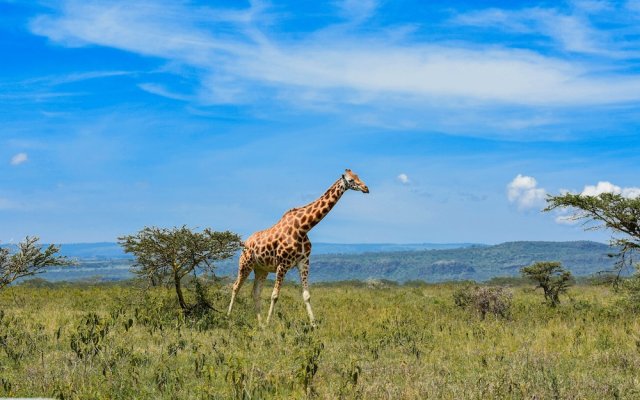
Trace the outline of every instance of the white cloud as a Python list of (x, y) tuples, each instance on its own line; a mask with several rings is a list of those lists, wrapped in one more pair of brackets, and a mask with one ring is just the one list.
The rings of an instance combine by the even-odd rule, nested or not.
[[(117, 77), (134, 75), (135, 71), (87, 71), (89, 72), (73, 73), (58, 75), (51, 75), (0, 83), (0, 99), (18, 103), (28, 102), (45, 103), (55, 101), (61, 98), (79, 96), (87, 94), (77, 91), (69, 90), (61, 91), (60, 86), (95, 79), (105, 79)], [(46, 116), (64, 115), (60, 112), (54, 113), (55, 112), (40, 111)]]
[[(322, 35), (323, 29), (295, 40), (284, 40), (259, 24), (269, 18), (262, 6), (256, 5), (241, 11), (219, 10), (205, 7), (189, 8), (182, 3), (142, 3), (70, 1), (57, 14), (40, 16), (31, 21), (31, 31), (67, 46), (102, 45), (158, 58), (196, 69), (201, 89), (198, 99), (206, 104), (248, 102), (260, 97), (261, 90), (274, 91), (279, 99), (284, 94), (289, 101), (304, 104), (315, 99), (330, 104), (339, 102), (357, 105), (363, 104), (399, 102), (423, 111), (425, 106), (440, 107), (450, 102), (468, 101), (482, 104), (543, 105), (547, 107), (614, 104), (640, 100), (640, 76), (622, 72), (603, 72), (602, 65), (541, 55), (533, 51), (465, 43), (454, 44), (411, 40), (390, 40), (383, 36), (363, 37), (345, 30), (340, 36)], [(571, 51), (586, 52), (601, 52), (603, 48), (587, 23), (577, 17), (560, 14), (553, 10), (527, 10), (511, 28), (517, 31), (530, 29), (533, 22), (538, 25), (545, 21), (544, 30)], [(375, 12), (376, 2), (359, 3), (347, 1), (342, 4), (342, 14), (365, 19)], [(490, 10), (475, 16), (476, 24), (479, 19), (509, 24), (510, 12)], [(474, 15), (458, 17), (458, 22), (472, 24)], [(143, 88), (163, 93), (148, 83)]]
[(596, 196), (603, 193), (607, 193), (620, 194), (622, 189), (618, 186), (611, 183), (607, 181), (601, 181), (594, 185), (589, 185), (585, 186), (581, 194), (587, 196)]
[(522, 210), (540, 207), (544, 204), (546, 193), (545, 189), (537, 187), (537, 182), (535, 178), (519, 174), (507, 185), (507, 196), (509, 201), (517, 205), (518, 209)]
[(410, 180), (407, 174), (403, 173), (402, 173), (397, 176), (397, 179), (400, 183), (405, 184), (405, 185), (410, 183)]
[[(536, 7), (518, 10), (488, 9), (461, 14), (455, 17), (452, 22), (456, 24), (477, 27), (499, 29), (522, 34), (537, 34), (549, 37), (561, 50), (577, 53), (594, 54), (612, 57), (624, 56), (625, 52), (618, 48), (621, 43), (613, 40), (608, 34), (591, 26), (587, 17), (583, 12), (572, 14), (563, 13), (553, 8), (548, 9)], [(576, 4), (578, 11), (596, 12), (595, 6), (586, 4)]]
[[(607, 181), (600, 181), (595, 185), (586, 185), (580, 194), (584, 196), (596, 196), (605, 193), (619, 194), (627, 198), (633, 198), (640, 197), (640, 187), (624, 187), (624, 188)], [(555, 222), (560, 224), (573, 225), (578, 224), (578, 219), (572, 217), (573, 215), (572, 208), (567, 208), (555, 209), (556, 218), (555, 216)], [(563, 195), (569, 193), (575, 194), (577, 192), (565, 189), (561, 189), (560, 192)]]
[(131, 75), (136, 72), (130, 71), (112, 70), (110, 71), (94, 71), (78, 73), (74, 73), (58, 76), (49, 76), (31, 79), (21, 82), (22, 85), (26, 84), (41, 83), (52, 85), (59, 85), (95, 79), (107, 78)]
[(640, 187), (627, 187), (623, 188), (612, 183), (607, 181), (600, 181), (595, 185), (586, 185), (580, 195), (589, 196), (596, 196), (605, 193), (619, 194), (627, 198), (634, 198), (640, 196)]
[(76, 73), (72, 73), (57, 75), (50, 75), (30, 78), (9, 83), (2, 83), (3, 88), (10, 85), (23, 87), (33, 85), (54, 86), (96, 79), (135, 75), (136, 71), (112, 70), (101, 70), (97, 71), (91, 71)]
[(165, 88), (164, 86), (152, 83), (141, 83), (137, 85), (141, 89), (147, 92), (152, 94), (177, 100), (187, 101), (193, 98), (190, 96), (172, 92)]
[(631, 187), (627, 188), (623, 188), (622, 192), (622, 196), (628, 198), (635, 198), (640, 197), (640, 187)]
[(22, 152), (16, 154), (11, 158), (10, 163), (11, 165), (16, 166), (24, 163), (28, 161), (28, 157), (27, 153)]

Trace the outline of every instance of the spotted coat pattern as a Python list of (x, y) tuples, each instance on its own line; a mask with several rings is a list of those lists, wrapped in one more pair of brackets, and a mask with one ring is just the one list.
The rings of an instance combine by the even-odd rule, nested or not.
[(343, 175), (317, 200), (305, 206), (291, 209), (285, 213), (279, 221), (270, 228), (254, 233), (245, 241), (243, 251), (240, 257), (238, 276), (233, 286), (231, 300), (228, 311), (230, 315), (238, 291), (252, 270), (255, 276), (253, 291), (256, 315), (261, 325), (260, 302), (260, 295), (263, 283), (269, 273), (276, 273), (276, 281), (271, 297), (271, 304), (267, 318), (267, 324), (271, 318), (285, 274), (292, 268), (297, 267), (299, 271), (303, 292), (303, 297), (310, 320), (314, 323), (314, 316), (311, 308), (308, 284), (309, 260), (312, 246), (307, 233), (328, 214), (346, 191), (350, 189), (368, 193), (368, 188), (355, 173), (347, 169)]

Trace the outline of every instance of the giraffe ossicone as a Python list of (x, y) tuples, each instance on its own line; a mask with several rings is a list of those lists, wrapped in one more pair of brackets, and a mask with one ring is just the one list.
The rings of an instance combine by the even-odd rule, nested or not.
[(254, 278), (253, 296), (256, 315), (259, 323), (262, 324), (261, 316), (260, 295), (264, 281), (269, 273), (276, 273), (276, 279), (266, 323), (270, 322), (285, 274), (292, 268), (298, 268), (303, 291), (302, 295), (311, 323), (315, 323), (310, 301), (311, 296), (308, 287), (309, 259), (312, 247), (307, 234), (311, 229), (327, 215), (347, 190), (354, 190), (369, 194), (369, 189), (352, 170), (346, 169), (344, 173), (320, 198), (304, 206), (293, 208), (286, 212), (276, 224), (265, 230), (253, 233), (245, 242), (239, 262), (238, 276), (233, 285), (231, 298), (227, 315), (231, 313), (237, 293), (250, 273), (254, 270)]

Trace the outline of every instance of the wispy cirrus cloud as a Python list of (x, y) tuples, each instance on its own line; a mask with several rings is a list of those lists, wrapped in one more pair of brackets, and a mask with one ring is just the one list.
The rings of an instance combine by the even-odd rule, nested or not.
[(76, 83), (89, 80), (118, 77), (135, 74), (137, 72), (129, 71), (87, 71), (64, 74), (45, 76), (16, 81), (0, 81), (0, 101), (13, 102), (32, 102), (43, 103), (63, 98), (67, 98), (79, 96), (84, 93), (76, 91), (71, 91), (66, 88), (63, 91), (60, 86)]
[(635, 5), (636, 1), (621, 2), (581, 0), (557, 2), (553, 5), (521, 8), (493, 8), (472, 10), (459, 13), (450, 20), (453, 25), (472, 27), (495, 32), (504, 32), (518, 37), (540, 42), (543, 46), (552, 47), (559, 51), (612, 59), (620, 61), (638, 59), (640, 55), (638, 48), (637, 36), (640, 31), (637, 26), (638, 11)]
[(120, 76), (131, 75), (137, 73), (134, 71), (107, 70), (105, 71), (93, 71), (72, 73), (61, 75), (57, 75), (35, 78), (19, 82), (20, 85), (43, 84), (50, 86), (53, 86), (95, 79), (107, 78)]
[(189, 95), (172, 92), (165, 87), (159, 84), (153, 83), (141, 83), (137, 85), (141, 89), (149, 93), (169, 98), (177, 100), (189, 101), (194, 97)]
[[(590, 61), (555, 55), (535, 48), (510, 47), (508, 43), (477, 43), (471, 38), (454, 43), (413, 37), (394, 38), (345, 28), (343, 22), (329, 22), (313, 31), (282, 37), (272, 26), (277, 17), (265, 4), (255, 2), (245, 9), (221, 9), (170, 2), (105, 2), (69, 0), (51, 13), (37, 16), (29, 25), (33, 33), (48, 37), (52, 42), (71, 47), (100, 45), (156, 58), (194, 70), (193, 96), (183, 96), (150, 81), (139, 84), (142, 89), (161, 96), (208, 105), (221, 104), (250, 104), (274, 98), (301, 107), (310, 107), (315, 110), (340, 109), (336, 104), (385, 110), (389, 104), (408, 111), (415, 120), (427, 111), (446, 128), (448, 119), (436, 111), (461, 106), (482, 110), (483, 115), (492, 114), (506, 106), (517, 107), (537, 113), (539, 107), (566, 109), (581, 107), (600, 107), (632, 103), (640, 100), (640, 74), (609, 67), (605, 61)], [(551, 38), (566, 51), (618, 57), (632, 57), (631, 53), (620, 47), (606, 50), (612, 40), (592, 25), (587, 16), (563, 13), (553, 8), (537, 8), (512, 11), (493, 9), (462, 13), (449, 22), (452, 29), (462, 26), (489, 28), (494, 25), (518, 34), (537, 33)], [(376, 1), (358, 2), (338, 2), (334, 14), (357, 24), (363, 24), (378, 12), (379, 5)], [(506, 121), (500, 129), (519, 131), (519, 120), (543, 126), (555, 123), (556, 119), (528, 115), (513, 122)], [(330, 28), (339, 25), (343, 27), (338, 34)], [(483, 122), (494, 118), (478, 118)]]
[(580, 15), (565, 13), (555, 9), (535, 8), (528, 8), (519, 10), (489, 9), (468, 12), (456, 16), (451, 21), (455, 24), (480, 28), (505, 30), (514, 33), (530, 35), (541, 35), (550, 38), (557, 47), (564, 51), (620, 57), (624, 55), (621, 51), (614, 50), (619, 46), (612, 46), (613, 42), (607, 33), (594, 28), (585, 15)]

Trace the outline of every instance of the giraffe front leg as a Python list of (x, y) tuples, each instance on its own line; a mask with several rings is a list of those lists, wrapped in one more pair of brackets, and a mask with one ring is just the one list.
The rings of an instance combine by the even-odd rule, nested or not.
[(254, 270), (255, 279), (254, 277), (253, 295), (255, 311), (259, 325), (262, 327), (263, 325), (261, 317), (261, 307), (260, 296), (262, 289), (263, 284), (268, 274), (266, 271), (262, 271)]
[(308, 286), (308, 280), (309, 262), (308, 258), (298, 265), (299, 275), (300, 273), (300, 279), (303, 291), (302, 295), (311, 324), (315, 327), (315, 320), (310, 301), (310, 297), (311, 298)]
[(277, 269), (276, 279), (273, 291), (271, 297), (271, 303), (266, 322), (266, 325), (268, 325), (271, 319), (274, 310), (275, 304), (278, 300), (280, 289), (282, 285), (286, 270), (283, 266), (279, 266)]

